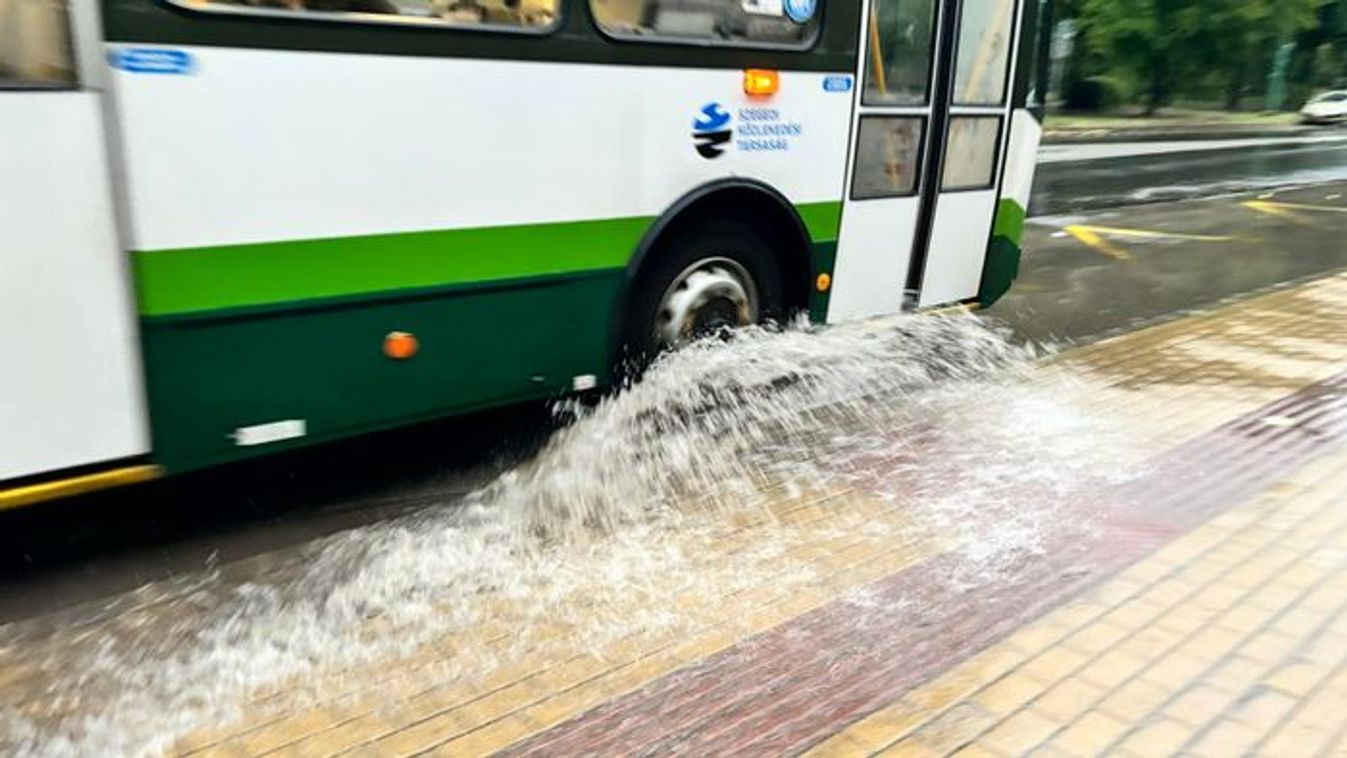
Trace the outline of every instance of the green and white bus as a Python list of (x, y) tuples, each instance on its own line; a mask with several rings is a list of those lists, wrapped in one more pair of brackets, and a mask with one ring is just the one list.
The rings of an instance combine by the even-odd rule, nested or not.
[(605, 385), (622, 357), (674, 346), (704, 329), (806, 313), (820, 324), (957, 303), (991, 303), (1013, 280), (1041, 125), (1028, 103), (1035, 36), (1035, 0), (0, 0), (0, 508), (482, 408)]

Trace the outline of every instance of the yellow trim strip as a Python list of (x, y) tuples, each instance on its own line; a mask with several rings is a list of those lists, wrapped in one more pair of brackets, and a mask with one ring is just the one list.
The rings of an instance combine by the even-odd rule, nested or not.
[(0, 511), (21, 507), (49, 500), (72, 496), (103, 489), (149, 481), (162, 475), (161, 467), (152, 465), (138, 465), (81, 475), (58, 480), (0, 490)]

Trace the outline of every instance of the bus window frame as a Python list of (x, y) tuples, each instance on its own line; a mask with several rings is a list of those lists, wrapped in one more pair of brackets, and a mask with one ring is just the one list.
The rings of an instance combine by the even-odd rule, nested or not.
[[(938, 61), (938, 50), (941, 8), (940, 0), (932, 0), (932, 19), (927, 51), (928, 68), (922, 100), (912, 103), (868, 102), (870, 94), (862, 75), (860, 85), (860, 104), (866, 107), (899, 109), (903, 108), (924, 109), (933, 107), (934, 83)], [(865, 57), (865, 70), (867, 74), (872, 66), (873, 55), (871, 48), (873, 38), (869, 29), (870, 19), (864, 13), (861, 22), (864, 26), (865, 42), (858, 54)], [(875, 3), (883, 0), (874, 0)]]
[[(860, 203), (878, 200), (906, 199), (920, 197), (923, 192), (924, 179), (926, 166), (931, 118), (927, 113), (871, 113), (860, 114), (857, 120), (855, 137), (857, 149), (856, 155), (852, 157), (851, 180), (846, 197), (847, 201)], [(862, 123), (867, 120), (884, 120), (887, 119), (905, 119), (917, 121), (920, 125), (920, 135), (915, 164), (915, 176), (912, 190), (904, 193), (887, 194), (870, 196), (858, 196), (856, 192), (856, 182), (857, 174), (855, 162), (859, 157), (860, 134)]]
[(192, 3), (187, 0), (157, 0), (162, 4), (174, 10), (186, 11), (192, 15), (255, 18), (294, 21), (310, 20), (333, 26), (405, 28), (491, 34), (501, 34), (539, 38), (552, 36), (565, 25), (569, 0), (556, 0), (557, 13), (551, 24), (544, 26), (511, 26), (499, 24), (458, 24), (436, 18), (373, 13), (330, 11), (299, 11), (275, 8), (266, 8), (211, 2)]
[(788, 44), (764, 42), (729, 42), (706, 38), (611, 33), (600, 24), (594, 12), (594, 0), (572, 0), (583, 5), (591, 26), (604, 40), (620, 44), (651, 45), (660, 45), (704, 49), (708, 48), (736, 50), (766, 50), (805, 54), (812, 52), (822, 39), (828, 12), (829, 3), (821, 2), (818, 8), (813, 32), (808, 41), (802, 44)]
[(29, 80), (0, 75), (0, 93), (19, 93), (67, 92), (83, 90), (84, 78), (76, 35), (76, 22), (72, 9), (72, 0), (62, 0), (65, 22), (63, 32), (69, 56), (69, 62), (73, 75), (69, 81)]
[[(999, 188), (999, 181), (1005, 158), (1002, 142), (1006, 135), (1008, 117), (1002, 112), (990, 112), (990, 106), (987, 112), (976, 112), (950, 113), (947, 118), (950, 123), (959, 118), (990, 120), (995, 120), (997, 124), (996, 137), (993, 143), (993, 157), (990, 174), (990, 182), (982, 184), (945, 188), (943, 168), (935, 191), (939, 194), (954, 194), (970, 192), (982, 192)], [(947, 165), (951, 131), (947, 131), (942, 162)]]
[[(1006, 109), (1013, 85), (1012, 74), (1018, 63), (1016, 59), (1021, 19), (1020, 15), (1028, 3), (1037, 0), (1010, 0), (1012, 7), (1006, 54), (1002, 74), (1001, 99), (994, 103), (962, 102), (955, 99), (952, 85), (950, 108), (965, 108)], [(967, 7), (960, 2), (960, 11), (955, 30), (955, 47), (952, 58), (953, 76), (957, 79), (960, 62), (959, 40), (963, 31), (963, 10)]]

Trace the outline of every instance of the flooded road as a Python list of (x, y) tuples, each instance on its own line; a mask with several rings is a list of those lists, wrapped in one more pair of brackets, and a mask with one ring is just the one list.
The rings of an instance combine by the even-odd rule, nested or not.
[(1323, 135), (1295, 138), (1226, 140), (1203, 142), (1146, 142), (1110, 144), (1046, 145), (1042, 148), (1030, 208), (1031, 215), (1064, 214), (1143, 203), (1161, 202), (1262, 189), (1347, 180), (1347, 136), (1342, 129), (1327, 129)]

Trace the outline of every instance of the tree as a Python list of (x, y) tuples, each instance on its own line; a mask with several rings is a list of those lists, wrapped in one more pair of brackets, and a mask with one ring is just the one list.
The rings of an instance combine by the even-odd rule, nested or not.
[(1269, 55), (1278, 45), (1292, 41), (1299, 32), (1316, 25), (1318, 8), (1326, 2), (1338, 6), (1344, 0), (1081, 0), (1079, 20), (1092, 55), (1141, 82), (1148, 116), (1169, 102), (1179, 87), (1191, 91), (1201, 83), (1215, 79), (1223, 84), (1224, 98), (1228, 107), (1235, 107), (1247, 81), (1264, 66)]

